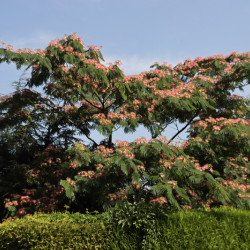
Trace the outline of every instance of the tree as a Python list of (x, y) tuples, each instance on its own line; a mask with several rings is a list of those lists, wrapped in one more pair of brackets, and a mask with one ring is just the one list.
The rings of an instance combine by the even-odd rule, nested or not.
[[(215, 205), (226, 204), (236, 206), (250, 206), (246, 197), (249, 150), (248, 140), (250, 135), (244, 132), (249, 122), (246, 118), (249, 101), (232, 95), (231, 91), (249, 84), (250, 74), (249, 53), (238, 54), (234, 52), (228, 56), (218, 56), (188, 60), (174, 67), (155, 64), (152, 70), (133, 76), (125, 76), (119, 67), (119, 62), (106, 66), (101, 63), (103, 58), (99, 47), (91, 46), (87, 50), (80, 38), (73, 34), (63, 38), (52, 41), (45, 50), (14, 50), (9, 46), (0, 49), (0, 62), (15, 62), (18, 68), (24, 65), (32, 71), (24, 89), (2, 98), (0, 105), (1, 115), (0, 126), (2, 130), (2, 145), (8, 145), (6, 154), (2, 155), (4, 165), (2, 175), (9, 175), (14, 164), (18, 168), (23, 164), (27, 165), (24, 172), (26, 180), (23, 184), (26, 194), (24, 203), (21, 197), (13, 198), (17, 191), (10, 188), (6, 193), (5, 206), (15, 214), (17, 207), (21, 207), (22, 203), (28, 207), (19, 214), (32, 210), (61, 208), (66, 202), (60, 183), (65, 189), (65, 194), (71, 201), (71, 209), (82, 210), (89, 208), (99, 210), (117, 200), (139, 200), (143, 198), (150, 202), (167, 203), (177, 208), (189, 206), (196, 207), (210, 204), (212, 200)], [(140, 124), (151, 132), (152, 140), (148, 142), (141, 138), (133, 143), (112, 141), (112, 133), (121, 127), (125, 133), (134, 132)], [(184, 125), (168, 142), (160, 136), (169, 126), (177, 121)], [(173, 140), (186, 128), (191, 125), (190, 139), (182, 145), (172, 145)], [(91, 130), (97, 130), (107, 138), (99, 144), (90, 135)], [(84, 145), (76, 136), (84, 136), (91, 141), (91, 145)], [(44, 196), (48, 186), (54, 190), (53, 197)], [(23, 162), (18, 156), (18, 152), (30, 154)], [(31, 88), (43, 86), (43, 93), (36, 92)], [(233, 174), (236, 170), (237, 166), (241, 167), (241, 173)], [(36, 197), (31, 207), (31, 197)], [(206, 152), (211, 152), (211, 157), (207, 157)], [(235, 169), (229, 171), (228, 165)], [(238, 144), (238, 150), (233, 149)], [(232, 184), (226, 184), (230, 180)]]

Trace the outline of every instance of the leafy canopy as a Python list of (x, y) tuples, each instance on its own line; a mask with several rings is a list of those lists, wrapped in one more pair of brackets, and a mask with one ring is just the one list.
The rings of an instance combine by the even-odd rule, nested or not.
[[(125, 76), (119, 65), (119, 61), (106, 66), (99, 47), (93, 46), (85, 47), (81, 39), (74, 33), (50, 42), (45, 50), (15, 49), (2, 43), (0, 50), (0, 63), (15, 63), (18, 69), (25, 65), (27, 72), (31, 69), (31, 75), (17, 91), (7, 96), (2, 96), (0, 101), (1, 161), (0, 178), (5, 180), (1, 188), (2, 202), (7, 210), (7, 215), (21, 215), (39, 210), (46, 211), (62, 208), (67, 204), (72, 210), (83, 211), (87, 208), (101, 210), (120, 202), (138, 202), (142, 199), (178, 209), (205, 206), (215, 206), (226, 205), (240, 207), (249, 207), (248, 183), (249, 165), (249, 100), (231, 93), (235, 90), (243, 88), (250, 83), (250, 53), (239, 54), (234, 52), (226, 56), (219, 55), (185, 61), (175, 66), (154, 64), (152, 70), (131, 76)], [(140, 124), (150, 131), (152, 138), (149, 142), (143, 137), (131, 143), (124, 141), (113, 142), (112, 135), (118, 129), (123, 129), (125, 133), (135, 132)], [(183, 124), (169, 140), (161, 136), (171, 125)], [(173, 140), (188, 127), (189, 136), (186, 142), (174, 145)], [(99, 143), (90, 135), (95, 129), (107, 138)], [(82, 138), (86, 138), (91, 142), (87, 145), (83, 144)], [(36, 86), (42, 88), (41, 94), (35, 90)]]

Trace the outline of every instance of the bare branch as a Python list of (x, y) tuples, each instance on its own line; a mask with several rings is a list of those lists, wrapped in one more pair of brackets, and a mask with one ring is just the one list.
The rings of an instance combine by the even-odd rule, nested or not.
[(99, 145), (91, 138), (86, 134), (84, 134), (89, 140), (93, 142), (95, 146)]
[(168, 144), (170, 144), (170, 142), (174, 140), (177, 136), (187, 128), (196, 117), (200, 112), (200, 108), (195, 114), (184, 127), (180, 130), (169, 140)]

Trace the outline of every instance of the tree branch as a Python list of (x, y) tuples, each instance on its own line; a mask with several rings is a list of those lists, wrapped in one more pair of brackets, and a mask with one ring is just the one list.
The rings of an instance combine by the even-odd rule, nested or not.
[(112, 148), (112, 132), (109, 136), (108, 143), (108, 147), (111, 148)]
[(170, 144), (170, 142), (174, 140), (177, 136), (187, 128), (198, 114), (200, 113), (201, 109), (199, 109), (195, 114), (184, 127), (180, 130), (169, 140), (168, 144)]
[(89, 139), (92, 143), (93, 142), (95, 146), (98, 146), (98, 144), (90, 137), (80, 128), (69, 118), (67, 116), (68, 121), (71, 123), (82, 132), (82, 134), (86, 136), (88, 140)]
[(93, 142), (95, 146), (98, 146), (98, 144), (91, 138), (86, 134), (84, 134), (89, 140)]

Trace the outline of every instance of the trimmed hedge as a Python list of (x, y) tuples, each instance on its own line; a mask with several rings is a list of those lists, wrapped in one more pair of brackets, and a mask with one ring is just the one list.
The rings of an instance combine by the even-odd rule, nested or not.
[(121, 229), (115, 224), (109, 221), (107, 214), (89, 215), (77, 213), (73, 214), (62, 213), (42, 214), (36, 214), (33, 216), (27, 216), (22, 219), (0, 224), (0, 249), (103, 249), (224, 249), (249, 249), (250, 243), (250, 215), (249, 211), (235, 209), (221, 208), (219, 209), (213, 209), (209, 211), (197, 210), (177, 212), (169, 214), (167, 219), (158, 223), (159, 227), (156, 229), (158, 241), (151, 240), (152, 234), (145, 235), (144, 239), (148, 239), (141, 243), (141, 235), (136, 231), (131, 235), (129, 228)]
[(162, 240), (160, 246), (161, 249), (213, 249), (230, 250), (243, 249), (245, 250), (250, 249), (250, 212), (246, 210), (230, 209), (226, 208), (217, 208), (210, 211), (185, 211), (171, 214), (168, 218), (166, 222), (162, 223), (162, 228), (161, 232)]
[(57, 250), (62, 249), (138, 249), (137, 243), (135, 241), (131, 236), (125, 234), (123, 230), (118, 230), (112, 223), (108, 222), (104, 223), (105, 219), (101, 216), (95, 216), (80, 214), (66, 214), (55, 213), (51, 214), (37, 214), (33, 216), (27, 216), (22, 219), (11, 222), (5, 222), (0, 225), (0, 249), (12, 249), (10, 250), (19, 249), (53, 249)]

